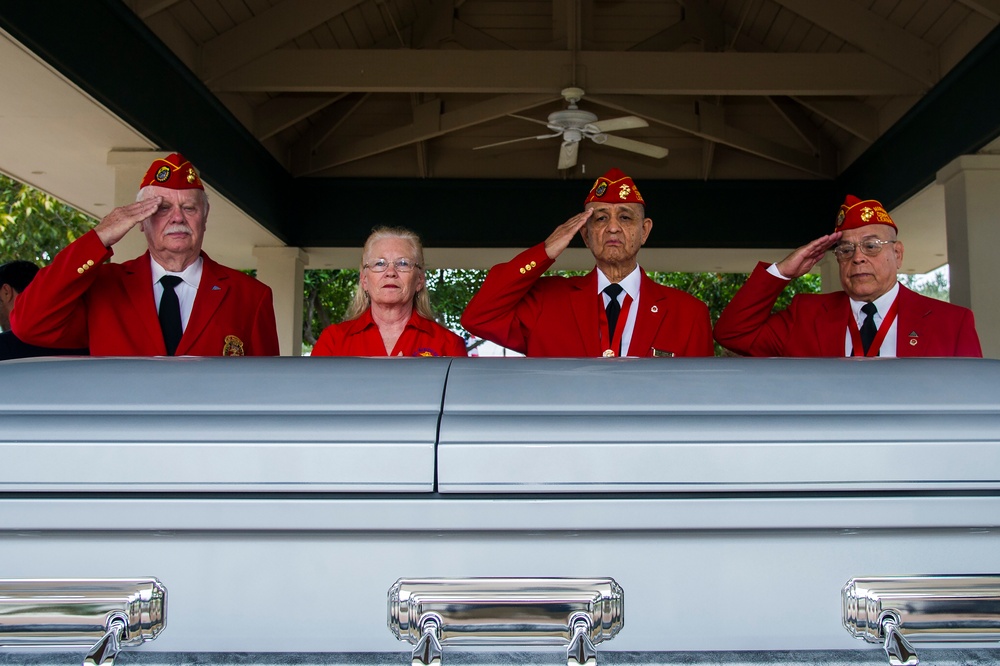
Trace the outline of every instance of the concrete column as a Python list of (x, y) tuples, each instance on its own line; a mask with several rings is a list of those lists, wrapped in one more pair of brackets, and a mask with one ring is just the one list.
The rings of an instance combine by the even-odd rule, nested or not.
[[(108, 153), (107, 164), (113, 168), (115, 176), (114, 199), (113, 207), (125, 205), (135, 201), (140, 183), (153, 160), (170, 154), (166, 152), (141, 150), (143, 151), (112, 151)], [(134, 227), (114, 247), (114, 255), (111, 261), (118, 262), (130, 260), (144, 253), (147, 248), (146, 240), (140, 229)]]
[(257, 279), (266, 284), (272, 289), (281, 356), (301, 356), (303, 317), (304, 268), (308, 263), (308, 255), (299, 248), (291, 247), (255, 247), (253, 253), (257, 260)]
[(982, 154), (961, 156), (940, 170), (937, 175), (937, 182), (944, 186), (948, 260), (950, 275), (950, 301), (973, 309), (985, 357), (1000, 358), (1000, 309), (997, 305), (995, 259), (1000, 248), (1000, 155)]

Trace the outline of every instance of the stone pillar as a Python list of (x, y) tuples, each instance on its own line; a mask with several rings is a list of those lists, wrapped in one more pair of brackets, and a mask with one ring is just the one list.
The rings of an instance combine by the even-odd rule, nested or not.
[(308, 263), (308, 255), (299, 248), (291, 247), (257, 247), (252, 251), (257, 260), (257, 279), (266, 284), (272, 289), (280, 350), (283, 356), (301, 356), (303, 316), (304, 268)]
[(950, 301), (972, 309), (985, 356), (991, 358), (1000, 358), (1000, 309), (996, 305), (996, 279), (995, 258), (1000, 248), (1000, 155), (982, 154), (961, 156), (937, 172), (937, 182), (944, 186), (948, 260), (950, 273)]

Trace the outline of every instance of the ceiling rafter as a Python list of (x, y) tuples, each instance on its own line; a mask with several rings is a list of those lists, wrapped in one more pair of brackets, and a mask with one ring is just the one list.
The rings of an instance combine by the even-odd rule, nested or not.
[(993, 21), (1000, 21), (1000, 0), (958, 0), (964, 5)]
[(879, 135), (878, 114), (874, 109), (860, 102), (855, 101), (791, 96), (792, 99), (811, 111), (821, 116), (838, 127), (858, 138), (870, 143), (874, 142)]
[(296, 177), (306, 175), (440, 136), (444, 134), (502, 117), (512, 113), (518, 113), (559, 99), (557, 95), (545, 94), (506, 95), (444, 113), (440, 113), (440, 101), (436, 100), (414, 110), (414, 123), (386, 132), (379, 135), (345, 143), (327, 145), (315, 154), (310, 156), (306, 165), (297, 165)]
[(292, 39), (339, 15), (360, 4), (365, 0), (285, 0), (202, 45), (201, 76), (206, 82), (246, 64), (286, 43)]
[(140, 18), (144, 20), (168, 9), (179, 2), (181, 0), (130, 0), (129, 4), (133, 10)]
[[(209, 84), (215, 92), (409, 92), (528, 93), (557, 91), (566, 85), (574, 57), (567, 51), (467, 51), (405, 50), (283, 50), (273, 51)], [(577, 68), (585, 73), (586, 90), (603, 94), (775, 95), (855, 95), (922, 94), (928, 87), (865, 53), (812, 54), (724, 53), (583, 52), (576, 54)]]
[(788, 97), (767, 97), (766, 99), (778, 113), (795, 131), (804, 142), (809, 145), (815, 155), (819, 158), (821, 168), (824, 172), (836, 173), (838, 165), (838, 151), (836, 146), (830, 138), (823, 133), (821, 129), (812, 122), (803, 108)]
[(929, 86), (935, 84), (940, 78), (938, 53), (936, 49), (923, 40), (909, 33), (854, 2), (831, 2), (827, 0), (773, 0), (780, 5), (907, 75)]
[(287, 96), (280, 96), (269, 100), (255, 109), (254, 114), (253, 131), (255, 136), (260, 140), (266, 139), (322, 110), (346, 96), (347, 92), (334, 95), (308, 96), (299, 97)]
[(705, 102), (685, 103), (664, 103), (639, 96), (597, 96), (588, 94), (587, 101), (615, 110), (639, 116), (647, 120), (680, 130), (701, 138), (711, 141), (825, 178), (834, 178), (837, 172), (826, 169), (820, 159), (814, 156), (771, 141), (756, 134), (726, 124), (722, 106)]

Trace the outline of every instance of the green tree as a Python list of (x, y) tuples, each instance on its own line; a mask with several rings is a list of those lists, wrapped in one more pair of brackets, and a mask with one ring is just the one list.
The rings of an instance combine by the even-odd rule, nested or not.
[(47, 265), (58, 251), (93, 227), (94, 219), (29, 186), (0, 174), (0, 264), (19, 259), (33, 261), (40, 265)]
[(900, 283), (914, 291), (925, 296), (946, 302), (950, 301), (950, 286), (948, 277), (941, 271), (937, 271), (926, 276), (906, 275), (902, 275), (898, 276)]

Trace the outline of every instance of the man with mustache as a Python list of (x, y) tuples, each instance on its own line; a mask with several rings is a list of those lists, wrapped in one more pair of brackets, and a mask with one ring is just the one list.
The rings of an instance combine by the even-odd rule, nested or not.
[[(631, 178), (613, 168), (595, 181), (584, 203), (584, 211), (564, 222), (543, 242), (519, 254), (512, 261), (492, 267), (482, 287), (463, 312), (462, 323), (468, 332), (529, 356), (557, 357), (634, 356), (644, 357), (711, 356), (714, 352), (708, 308), (703, 302), (685, 292), (656, 283), (638, 266), (637, 255), (652, 229), (652, 221), (645, 213), (645, 202)], [(597, 268), (583, 277), (542, 276), (578, 233), (595, 258)]]
[[(835, 231), (797, 249), (777, 264), (760, 263), (720, 316), (713, 332), (718, 343), (736, 353), (749, 356), (828, 357), (860, 356), (904, 357), (983, 356), (971, 310), (914, 293), (896, 281), (902, 263), (903, 249), (895, 223), (877, 200), (861, 200), (849, 194), (837, 217)], [(772, 314), (774, 303), (790, 280), (808, 273), (828, 250), (838, 259), (842, 292), (796, 295), (786, 310)]]
[[(60, 348), (88, 347), (94, 356), (159, 356), (277, 355), (279, 350), (270, 288), (247, 275), (214, 262), (201, 249), (210, 205), (201, 180), (191, 163), (177, 153), (153, 162), (141, 183), (136, 202), (114, 209), (93, 229), (63, 249), (19, 296), (10, 320), (15, 334), (29, 344)], [(148, 253), (122, 264), (106, 263), (113, 254), (112, 247), (135, 225), (146, 235)]]

